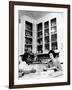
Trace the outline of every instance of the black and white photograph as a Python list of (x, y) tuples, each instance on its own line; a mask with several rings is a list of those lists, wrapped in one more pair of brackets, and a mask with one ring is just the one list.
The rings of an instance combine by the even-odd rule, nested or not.
[(15, 85), (19, 85), (36, 84), (42, 84), (61, 83), (68, 82), (69, 78), (68, 73), (69, 72), (68, 65), (69, 62), (68, 61), (69, 56), (68, 55), (69, 50), (68, 47), (69, 46), (68, 43), (69, 36), (68, 35), (68, 30), (69, 26), (67, 25), (68, 23), (68, 18), (67, 20), (68, 14), (67, 8), (51, 7), (51, 6), (46, 7), (42, 6), (41, 7), (37, 6), (26, 5), (18, 6), (20, 5), (15, 5), (14, 10), (14, 46), (14, 81)]
[[(19, 74), (18, 72), (19, 79), (29, 78), (31, 79), (36, 78), (34, 79), (39, 78), (37, 79), (42, 78), (54, 78), (63, 77), (63, 63), (64, 65), (63, 56), (63, 47), (64, 49), (63, 42), (63, 17), (64, 19), (63, 13), (48, 12), (40, 11), (29, 11), (19, 10), (18, 14), (19, 16), (19, 38), (18, 40), (19, 44), (18, 42), (19, 48), (18, 46), (19, 52), (19, 56), (18, 60), (19, 64), (18, 67), (19, 65)], [(58, 21), (59, 19), (59, 23)]]

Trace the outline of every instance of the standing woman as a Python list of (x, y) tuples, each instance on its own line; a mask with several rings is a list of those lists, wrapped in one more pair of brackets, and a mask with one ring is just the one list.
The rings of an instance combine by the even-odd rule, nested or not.
[(50, 74), (49, 75), (53, 77), (57, 77), (63, 75), (63, 71), (59, 60), (58, 59), (57, 57), (56, 59), (56, 53), (52, 50), (50, 50), (48, 54), (50, 59), (49, 62), (50, 63), (51, 62), (50, 68), (47, 69), (50, 70), (54, 70), (54, 72)]

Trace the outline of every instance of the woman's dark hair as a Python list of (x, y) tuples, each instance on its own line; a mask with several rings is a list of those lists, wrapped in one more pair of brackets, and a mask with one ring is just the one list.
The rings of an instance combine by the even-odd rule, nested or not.
[(28, 58), (30, 55), (30, 53), (25, 52), (22, 56), (21, 54), (22, 61), (25, 61), (28, 65), (31, 61), (28, 60)]
[(50, 58), (49, 54), (50, 56), (50, 53), (52, 53), (54, 58), (56, 57), (56, 52), (55, 54), (54, 50), (50, 50), (48, 53), (48, 57)]

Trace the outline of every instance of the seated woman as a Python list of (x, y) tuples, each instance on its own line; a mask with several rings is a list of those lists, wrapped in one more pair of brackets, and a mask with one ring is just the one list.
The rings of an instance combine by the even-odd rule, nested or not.
[(25, 60), (24, 57), (22, 59), (20, 55), (19, 60), (19, 77), (21, 77), (25, 75), (23, 74), (35, 73), (37, 71), (32, 67), (30, 66), (32, 65), (28, 65), (28, 63), (26, 62), (28, 62), (25, 56)]
[(48, 54), (50, 59), (48, 62), (49, 68), (46, 68), (46, 70), (54, 70), (54, 72), (49, 74), (51, 76), (55, 77), (59, 76), (63, 74), (62, 72), (62, 68), (60, 63), (58, 59), (57, 57), (56, 59), (56, 53), (52, 50), (50, 50)]

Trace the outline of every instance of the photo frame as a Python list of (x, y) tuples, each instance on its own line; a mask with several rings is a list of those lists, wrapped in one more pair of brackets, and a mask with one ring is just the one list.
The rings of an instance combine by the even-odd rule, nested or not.
[[(23, 88), (38, 87), (53, 86), (70, 85), (70, 5), (64, 4), (59, 4), (43, 3), (25, 2), (14, 1), (10, 1), (9, 4), (9, 88)], [(57, 56), (56, 58), (60, 58), (60, 65), (62, 66), (63, 70), (63, 71), (58, 73), (54, 72), (55, 69), (59, 70), (60, 69), (59, 64), (54, 63), (55, 67), (57, 68), (55, 68), (52, 70), (48, 70), (49, 68), (48, 69), (49, 62), (48, 62), (50, 56), (48, 58), (49, 51), (51, 51), (53, 49)], [(31, 47), (31, 53), (33, 56), (34, 57), (30, 57), (29, 60), (28, 65), (25, 64), (28, 62), (23, 62), (23, 65), (21, 60), (25, 60), (27, 59), (25, 55), (24, 57), (26, 51)], [(27, 29), (31, 30), (33, 31), (26, 32)], [(54, 76), (57, 74), (59, 76)], [(38, 30), (42, 30), (41, 32)], [(47, 73), (51, 72), (50, 73), (50, 74)], [(33, 38), (31, 39), (28, 38)], [(57, 66), (58, 64), (58, 67), (56, 67)], [(23, 72), (22, 70), (23, 68)], [(50, 77), (51, 76), (53, 77)]]

